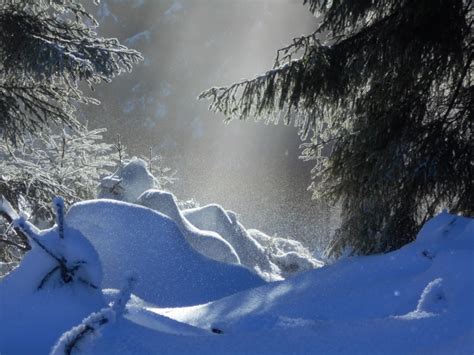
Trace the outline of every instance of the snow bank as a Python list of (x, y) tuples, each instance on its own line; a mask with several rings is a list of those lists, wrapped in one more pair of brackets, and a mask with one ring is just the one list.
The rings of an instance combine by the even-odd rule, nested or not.
[[(209, 354), (232, 353), (259, 354), (306, 354), (311, 353), (334, 354), (472, 354), (474, 347), (474, 220), (443, 213), (426, 224), (414, 242), (390, 254), (347, 258), (286, 280), (248, 289), (209, 303), (184, 307), (163, 308), (162, 304), (150, 304), (132, 295), (123, 314), (124, 301), (130, 294), (130, 288), (126, 288), (117, 299), (123, 299), (106, 308), (107, 299), (116, 299), (117, 291), (107, 290), (104, 297), (99, 291), (89, 287), (51, 287), (40, 292), (30, 288), (37, 268), (49, 262), (40, 248), (33, 248), (18, 267), (0, 283), (2, 299), (0, 350), (2, 354), (31, 353), (47, 353), (59, 337), (57, 350), (65, 350), (64, 346), (89, 326), (93, 327), (92, 336), (100, 329), (102, 336), (79, 344), (73, 353), (102, 354)], [(195, 294), (196, 281), (203, 286), (199, 291), (212, 293), (222, 285), (250, 283), (251, 278), (256, 286), (263, 284), (254, 275), (238, 266), (224, 264), (205, 258), (190, 248), (178, 228), (168, 217), (145, 208), (120, 202), (96, 201), (75, 205), (66, 217), (66, 237), (75, 223), (93, 226), (81, 232), (89, 238), (104, 259), (104, 276), (107, 281), (111, 271), (123, 276), (130, 267), (136, 268), (141, 279), (137, 286), (138, 294), (148, 291), (158, 300), (164, 293), (177, 305), (200, 297)], [(55, 229), (40, 234), (44, 241), (58, 239)]]
[[(326, 354), (355, 353), (471, 354), (474, 349), (474, 220), (444, 213), (427, 223), (414, 242), (397, 251), (388, 254), (348, 258), (325, 267), (310, 271), (283, 282), (273, 283), (200, 306), (163, 309), (148, 306), (148, 310), (203, 329), (217, 328), (228, 335), (207, 341), (191, 341), (203, 353), (322, 353)], [(183, 345), (178, 351), (189, 352)]]
[(157, 190), (149, 190), (140, 195), (136, 203), (162, 213), (172, 219), (176, 224), (183, 235), (193, 248), (200, 253), (212, 259), (227, 263), (240, 264), (240, 260), (232, 245), (222, 238), (219, 234), (208, 231), (204, 231), (200, 230), (190, 223), (183, 216), (178, 208), (176, 200), (172, 194), (168, 192)]
[(181, 306), (207, 302), (265, 283), (260, 278), (241, 266), (221, 263), (204, 257), (191, 248), (181, 232), (173, 221), (164, 215), (143, 207), (122, 202), (107, 200), (99, 200), (79, 203), (71, 207), (66, 217), (66, 223), (86, 236), (99, 253), (103, 265), (104, 275), (103, 288), (120, 288), (124, 275), (130, 270), (135, 270), (142, 280), (137, 286), (135, 293), (146, 300), (165, 306)]

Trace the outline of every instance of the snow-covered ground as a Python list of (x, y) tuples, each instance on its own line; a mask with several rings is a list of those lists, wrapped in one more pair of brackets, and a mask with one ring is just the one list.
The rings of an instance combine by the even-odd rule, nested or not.
[[(473, 354), (474, 347), (474, 220), (444, 213), (429, 221), (420, 232), (416, 241), (395, 252), (382, 255), (346, 258), (332, 264), (314, 269), (285, 280), (267, 283), (250, 267), (236, 263), (226, 264), (206, 257), (192, 248), (176, 223), (164, 214), (125, 202), (100, 200), (76, 204), (65, 217), (64, 239), (56, 228), (39, 232), (19, 218), (16, 224), (32, 234), (57, 256), (62, 256), (71, 273), (71, 282), (64, 282), (59, 271), (48, 275), (58, 262), (37, 245), (26, 255), (21, 264), (1, 281), (0, 354), (80, 354), (221, 354), (225, 353), (254, 354), (355, 354)], [(257, 231), (243, 231), (265, 250), (273, 244)], [(209, 216), (225, 214), (232, 225), (235, 215), (220, 211)], [(217, 224), (215, 229), (228, 237), (224, 226)], [(219, 208), (210, 206), (203, 216)], [(192, 219), (193, 210), (181, 214)], [(195, 217), (193, 223), (205, 225)], [(230, 238), (222, 238), (232, 245)]]

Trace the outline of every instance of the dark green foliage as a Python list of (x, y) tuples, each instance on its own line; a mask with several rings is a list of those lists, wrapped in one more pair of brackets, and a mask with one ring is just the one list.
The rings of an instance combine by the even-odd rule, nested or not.
[(142, 59), (140, 54), (123, 46), (114, 38), (100, 38), (92, 29), (98, 25), (91, 15), (86, 12), (79, 0), (3, 0), (0, 5), (0, 130), (4, 139), (17, 143), (25, 132), (35, 132), (41, 130), (52, 123), (63, 123), (76, 128), (80, 125), (74, 117), (76, 103), (98, 103), (94, 99), (84, 96), (79, 87), (80, 82), (84, 82), (91, 86), (102, 81), (108, 81), (125, 70), (131, 71), (132, 65)]
[[(379, 1), (305, 0), (311, 11), (319, 16), (321, 23), (317, 31), (308, 36), (295, 39), (291, 45), (278, 51), (274, 69), (261, 76), (225, 87), (208, 89), (199, 97), (211, 99), (211, 110), (224, 113), (228, 119), (254, 118), (277, 123), (281, 116), (288, 125), (292, 120), (304, 138), (311, 134), (311, 142), (303, 144), (303, 159), (316, 161), (311, 188), (316, 198), (323, 198), (342, 205), (342, 223), (327, 253), (337, 256), (348, 246), (356, 253), (372, 253), (393, 250), (412, 240), (421, 224), (444, 205), (454, 213), (472, 214), (474, 210), (472, 125), (474, 101), (472, 24), (474, 19), (472, 0), (383, 0)], [(328, 40), (324, 44), (319, 41), (326, 36)]]

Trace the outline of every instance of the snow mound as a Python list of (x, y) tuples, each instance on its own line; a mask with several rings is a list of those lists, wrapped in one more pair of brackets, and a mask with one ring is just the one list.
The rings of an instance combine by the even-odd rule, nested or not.
[(241, 266), (221, 263), (202, 256), (191, 247), (175, 223), (164, 215), (143, 207), (113, 200), (98, 200), (78, 203), (71, 207), (65, 219), (68, 225), (79, 230), (93, 245), (100, 255), (104, 272), (103, 286), (107, 288), (120, 288), (124, 276), (129, 270), (133, 270), (140, 276), (141, 280), (134, 293), (146, 300), (165, 306), (181, 306), (201, 303), (227, 296), (234, 293), (264, 284), (263, 280)]
[(254, 271), (268, 281), (272, 281), (281, 280), (279, 268), (270, 261), (266, 251), (258, 242), (250, 236), (242, 225), (238, 222), (235, 214), (226, 212), (220, 205), (212, 204), (204, 207), (189, 209), (182, 212), (183, 216), (193, 225), (201, 230), (210, 231), (214, 231), (224, 238), (235, 250), (242, 264)]
[(299, 242), (291, 239), (269, 236), (259, 230), (249, 229), (248, 234), (261, 245), (267, 252), (270, 261), (278, 267), (280, 275), (284, 278), (292, 276), (299, 273), (321, 267), (325, 264), (312, 256), (308, 249)]
[[(0, 350), (1, 354), (34, 353), (48, 353), (58, 336), (73, 326), (90, 313), (104, 306), (104, 300), (100, 289), (102, 278), (102, 270), (98, 255), (93, 247), (81, 233), (67, 225), (63, 228), (64, 239), (60, 238), (57, 227), (41, 232), (21, 219), (17, 222), (32, 236), (40, 242), (42, 247), (32, 241), (32, 248), (24, 257), (20, 265), (2, 279), (0, 283), (1, 306), (0, 317), (1, 332), (0, 341)], [(61, 259), (71, 273), (63, 278), (62, 272), (56, 259)]]
[(99, 186), (98, 198), (111, 199), (119, 200), (129, 202), (135, 202), (140, 195), (146, 190), (154, 188), (155, 184), (155, 179), (151, 173), (147, 170), (147, 163), (143, 160), (134, 157), (110, 176), (103, 178)]
[(321, 267), (322, 263), (313, 257), (301, 243), (294, 241), (285, 242), (284, 238), (272, 238), (254, 229), (252, 236), (237, 219), (237, 215), (233, 212), (224, 210), (221, 206), (213, 204), (198, 208), (181, 210), (175, 197), (171, 193), (155, 189), (155, 179), (148, 170), (146, 164), (143, 160), (134, 158), (112, 175), (103, 179), (99, 187), (98, 198), (108, 198), (138, 204), (164, 214), (173, 220), (190, 245), (197, 251), (206, 257), (219, 261), (232, 264), (242, 264), (267, 281), (276, 281), (316, 267)]
[(182, 214), (177, 205), (176, 199), (171, 193), (158, 190), (149, 190), (141, 194), (136, 203), (143, 206), (147, 207), (164, 214), (173, 220), (176, 224), (181, 232), (189, 243), (195, 250), (209, 258), (227, 263), (240, 264), (240, 260), (232, 245), (222, 238), (219, 234), (209, 231), (204, 231), (200, 230), (190, 223)]
[(256, 273), (267, 281), (277, 281), (300, 272), (322, 266), (322, 263), (312, 257), (308, 250), (300, 242), (279, 238), (270, 237), (256, 230), (247, 231), (243, 225), (238, 222), (236, 214), (225, 210), (219, 205), (213, 204), (202, 207), (189, 209), (181, 211), (178, 206), (175, 198), (171, 193), (158, 190), (148, 190), (139, 197), (136, 203), (164, 214), (173, 220), (195, 250), (210, 258), (228, 263), (240, 263)]

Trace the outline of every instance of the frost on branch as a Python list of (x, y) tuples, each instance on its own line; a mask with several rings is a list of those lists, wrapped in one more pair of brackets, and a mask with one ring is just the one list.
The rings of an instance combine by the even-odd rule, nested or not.
[[(14, 147), (0, 139), (0, 195), (4, 195), (17, 211), (35, 225), (45, 228), (53, 225), (55, 221), (55, 207), (49, 203), (56, 196), (62, 196), (65, 206), (69, 206), (76, 201), (95, 198), (96, 194), (96, 189), (101, 176), (108, 175), (115, 165), (116, 155), (112, 149), (112, 145), (103, 142), (104, 129), (89, 130), (85, 128), (78, 133), (67, 129), (56, 132), (51, 131), (37, 136), (29, 135), (24, 137), (25, 144), (20, 147)], [(29, 247), (28, 239), (15, 231), (11, 223), (4, 215), (0, 219), (0, 233), (2, 237), (0, 249), (0, 261), (17, 264)]]
[(36, 133), (54, 124), (63, 124), (76, 129), (82, 127), (75, 116), (76, 104), (99, 103), (96, 99), (86, 96), (81, 90), (81, 83), (86, 83), (89, 87), (104, 82), (109, 82), (118, 75), (126, 71), (131, 71), (133, 65), (141, 61), (143, 57), (136, 51), (121, 45), (117, 39), (100, 37), (94, 28), (99, 25), (79, 0), (55, 1), (8, 0), (0, 2), (0, 66), (2, 70), (0, 74), (0, 129), (4, 139), (17, 145), (24, 141), (25, 133)]

